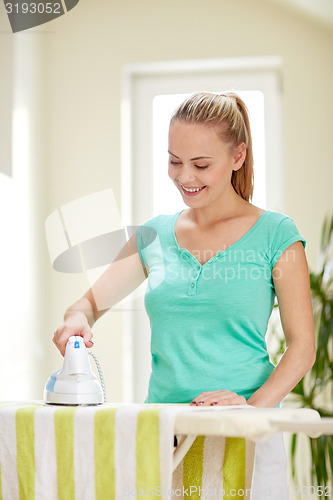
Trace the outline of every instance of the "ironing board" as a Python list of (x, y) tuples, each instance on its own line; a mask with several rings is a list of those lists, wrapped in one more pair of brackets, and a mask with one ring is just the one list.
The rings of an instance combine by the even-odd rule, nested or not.
[[(243, 437), (252, 442), (263, 440), (275, 433), (283, 431), (298, 432), (304, 432), (311, 437), (317, 437), (322, 434), (333, 434), (333, 419), (322, 419), (316, 411), (309, 409), (298, 409), (276, 408), (265, 409), (249, 407), (192, 407), (188, 405), (140, 405), (112, 404), (103, 406), (82, 408), (78, 410), (67, 408), (62, 412), (63, 428), (67, 430), (67, 421), (70, 429), (73, 422), (73, 413), (77, 412), (87, 416), (87, 421), (92, 421), (92, 417), (98, 413), (107, 416), (109, 410), (120, 408), (124, 409), (128, 407), (132, 409), (152, 406), (154, 408), (161, 409), (170, 407), (175, 410), (172, 432), (178, 439), (178, 445), (173, 451), (171, 472), (176, 469), (190, 448), (197, 436), (210, 436)], [(33, 402), (18, 402), (0, 403), (0, 446), (8, 438), (7, 434), (15, 424), (8, 419), (10, 405), (20, 410), (35, 405), (39, 420), (50, 429), (53, 424), (55, 412), (59, 409), (44, 404), (40, 401)], [(47, 483), (48, 492), (45, 497), (39, 496), (39, 498), (50, 500), (50, 466), (42, 453), (46, 452), (50, 455), (49, 447), (54, 445), (48, 437), (45, 441), (25, 442), (24, 446), (26, 450), (31, 446), (36, 459), (36, 454), (41, 453), (38, 473), (47, 474)], [(91, 440), (94, 440), (94, 434), (88, 431), (87, 435), (83, 434), (80, 452), (82, 463), (88, 459), (87, 448), (91, 447)], [(35, 419), (35, 435), (38, 430), (38, 424)], [(25, 436), (25, 430), (21, 429), (20, 437)], [(14, 496), (2, 500), (16, 500)], [(46, 428), (43, 436), (49, 436)], [(87, 464), (87, 473), (91, 472)], [(62, 466), (62, 473), (67, 472)], [(30, 500), (30, 496), (22, 498)], [(104, 425), (101, 419), (99, 425)], [(26, 465), (21, 463), (21, 467)]]
[(312, 409), (270, 408), (251, 408), (244, 406), (240, 406), (227, 409), (220, 407), (196, 407), (194, 412), (185, 411), (176, 415), (175, 426), (175, 433), (182, 436), (174, 454), (174, 470), (179, 464), (193, 443), (197, 435), (223, 436), (230, 437), (242, 437), (255, 441), (263, 441), (273, 433), (286, 431), (294, 433), (305, 432), (309, 437), (316, 438), (323, 434), (333, 434), (333, 418), (321, 418), (318, 412)]

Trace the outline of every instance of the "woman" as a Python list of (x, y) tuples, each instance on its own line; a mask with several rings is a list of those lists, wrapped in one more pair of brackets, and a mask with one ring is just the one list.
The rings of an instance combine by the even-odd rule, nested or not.
[[(138, 252), (114, 263), (92, 290), (65, 312), (65, 324), (55, 332), (54, 342), (63, 354), (68, 337), (74, 334), (82, 335), (88, 347), (92, 345), (92, 333), (90, 328), (103, 312), (97, 309), (95, 297), (107, 297), (105, 304), (109, 307), (123, 298), (149, 275), (145, 304), (151, 325), (152, 372), (146, 402), (178, 402), (196, 405), (232, 405), (247, 404), (260, 407), (276, 407), (313, 365), (315, 357), (314, 330), (308, 271), (304, 249), (305, 241), (300, 235), (292, 219), (280, 213), (260, 209), (250, 203), (253, 190), (253, 167), (251, 135), (247, 110), (242, 100), (234, 93), (221, 94), (197, 93), (186, 100), (176, 111), (171, 119), (169, 135), (169, 175), (189, 208), (174, 215), (159, 215), (141, 226), (137, 234)], [(277, 296), (287, 349), (275, 368), (269, 361), (265, 340), (268, 320), (271, 314), (275, 296)], [(153, 242), (152, 231), (157, 236)]]

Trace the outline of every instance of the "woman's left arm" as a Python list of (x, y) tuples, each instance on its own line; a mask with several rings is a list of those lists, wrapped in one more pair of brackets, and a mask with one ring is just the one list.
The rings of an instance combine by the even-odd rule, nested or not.
[(275, 407), (295, 386), (314, 364), (315, 358), (315, 342), (314, 323), (307, 261), (302, 243), (298, 241), (289, 246), (282, 254), (273, 268), (272, 275), (279, 306), (281, 321), (286, 341), (286, 349), (280, 361), (264, 384), (248, 399), (247, 403), (257, 407)]

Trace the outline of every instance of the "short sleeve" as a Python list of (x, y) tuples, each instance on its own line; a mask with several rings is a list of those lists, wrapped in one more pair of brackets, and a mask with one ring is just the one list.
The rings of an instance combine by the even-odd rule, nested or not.
[(149, 221), (147, 223), (143, 224), (138, 227), (137, 232), (137, 247), (139, 256), (141, 260), (145, 266), (149, 267), (147, 260), (147, 253), (148, 249), (152, 243), (156, 240), (157, 234), (156, 229), (148, 225)]
[(147, 266), (147, 265), (144, 253), (144, 249), (146, 246), (144, 242), (144, 226), (142, 225), (138, 227), (137, 232), (137, 247), (139, 256), (142, 262)]
[(306, 244), (306, 240), (301, 236), (294, 222), (290, 217), (285, 217), (279, 224), (277, 228), (271, 248), (271, 267), (273, 268), (279, 258), (286, 249), (292, 244), (298, 241), (302, 242), (305, 249)]

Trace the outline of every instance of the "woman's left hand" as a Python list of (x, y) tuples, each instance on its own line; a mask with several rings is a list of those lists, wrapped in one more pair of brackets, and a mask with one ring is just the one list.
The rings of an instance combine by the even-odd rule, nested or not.
[(203, 392), (191, 401), (190, 405), (195, 406), (213, 406), (218, 405), (222, 406), (229, 405), (246, 405), (247, 403), (245, 397), (241, 396), (234, 392), (227, 390), (220, 390), (216, 391)]

